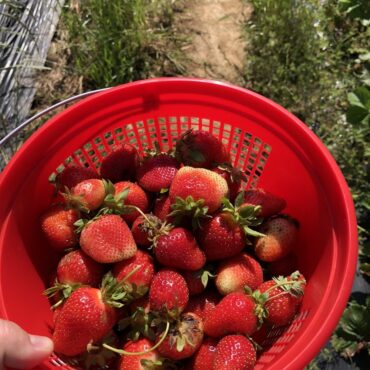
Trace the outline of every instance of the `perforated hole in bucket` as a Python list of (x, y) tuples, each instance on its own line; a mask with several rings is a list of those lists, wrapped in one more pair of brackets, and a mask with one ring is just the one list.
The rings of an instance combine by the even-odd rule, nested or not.
[(137, 147), (140, 152), (153, 147), (155, 142), (159, 143), (161, 150), (166, 151), (174, 149), (177, 139), (185, 132), (190, 129), (208, 131), (221, 140), (229, 152), (233, 165), (246, 172), (248, 180), (244, 185), (248, 188), (257, 186), (259, 178), (262, 174), (272, 148), (260, 138), (255, 136), (251, 133), (237, 127), (232, 124), (200, 117), (176, 116), (147, 118), (134, 122), (128, 122), (119, 127), (115, 127), (86, 143), (74, 152), (56, 169), (51, 178), (73, 163), (81, 166), (92, 167), (98, 169), (103, 158), (111, 151), (113, 147), (122, 143), (129, 143)]
[(262, 347), (267, 349), (261, 356), (258, 361), (254, 369), (256, 370), (260, 370), (264, 369), (266, 365), (271, 364), (275, 357), (281, 353), (286, 347), (290, 343), (291, 343), (309, 314), (309, 311), (302, 311), (297, 315), (293, 321), (289, 326), (274, 328), (270, 330), (267, 337), (262, 343)]

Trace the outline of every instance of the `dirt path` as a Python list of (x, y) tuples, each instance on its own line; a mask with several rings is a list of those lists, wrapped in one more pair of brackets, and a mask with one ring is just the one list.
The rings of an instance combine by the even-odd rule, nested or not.
[(179, 13), (175, 22), (179, 31), (190, 37), (189, 43), (184, 49), (188, 59), (187, 66), (187, 74), (191, 76), (202, 77), (224, 80), (234, 83), (238, 83), (241, 79), (241, 74), (244, 63), (245, 55), (245, 43), (243, 39), (243, 25), (249, 17), (251, 13), (251, 7), (242, 0), (187, 0), (184, 5), (183, 11)]

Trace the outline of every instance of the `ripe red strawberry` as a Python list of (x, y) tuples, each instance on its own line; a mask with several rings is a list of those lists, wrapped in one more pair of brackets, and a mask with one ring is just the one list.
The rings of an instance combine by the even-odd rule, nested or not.
[(227, 182), (221, 176), (214, 172), (203, 168), (194, 168), (185, 166), (180, 169), (174, 178), (170, 188), (169, 196), (172, 204), (176, 203), (178, 197), (184, 200), (189, 197), (192, 197), (192, 200), (197, 201), (203, 200), (204, 204), (209, 214), (212, 214), (220, 208), (222, 199), (228, 195), (228, 189)]
[(102, 178), (112, 181), (113, 183), (125, 180), (132, 180), (135, 178), (136, 168), (138, 165), (140, 157), (138, 152), (136, 148), (132, 145), (128, 143), (123, 143), (113, 148), (111, 152), (105, 157), (103, 159), (101, 163), (100, 172)]
[(103, 180), (97, 179), (88, 179), (80, 182), (69, 191), (67, 190), (63, 195), (66, 201), (71, 207), (71, 208), (75, 208), (87, 213), (96, 210), (102, 206), (107, 191), (106, 184)]
[(136, 177), (139, 185), (144, 189), (151, 192), (159, 192), (163, 189), (168, 189), (170, 186), (180, 166), (180, 165), (176, 159), (168, 154), (164, 153), (159, 153), (145, 159), (137, 170)]
[(254, 290), (263, 282), (263, 272), (260, 264), (253, 258), (245, 253), (242, 253), (238, 255), (220, 263), (217, 269), (215, 283), (218, 290), (223, 296), (233, 292), (244, 292), (244, 287), (247, 286)]
[(91, 258), (87, 255), (81, 250), (77, 250), (70, 252), (61, 258), (59, 262), (57, 268), (57, 276), (59, 283), (66, 284), (79, 284), (88, 285), (96, 287), (101, 283), (104, 272), (104, 266)]
[(211, 168), (212, 165), (216, 163), (224, 163), (229, 162), (230, 158), (228, 153), (222, 142), (210, 133), (209, 132), (193, 130), (188, 130), (180, 137), (176, 144), (176, 152), (175, 154), (178, 160), (187, 166), (207, 168)]
[(208, 315), (205, 320), (204, 325), (204, 330), (207, 335), (213, 337), (221, 337), (230, 334), (238, 333), (243, 334), (250, 335), (257, 329), (257, 318), (255, 312), (256, 305), (253, 299), (245, 294), (237, 292), (238, 293), (231, 293), (224, 297)]
[[(141, 215), (135, 219), (132, 225), (131, 230), (135, 241), (138, 245), (146, 247), (150, 247), (153, 242), (152, 240), (154, 236), (154, 230), (159, 229), (161, 224), (161, 220), (155, 216), (151, 214), (145, 214), (146, 218)], [(152, 228), (154, 224), (154, 229)]]
[[(126, 205), (130, 205), (135, 206), (145, 213), (149, 210), (149, 197), (142, 188), (138, 185), (134, 183), (128, 181), (118, 182), (118, 183), (114, 184), (115, 192), (115, 197), (119, 203), (119, 198), (123, 191), (127, 189), (128, 193), (124, 195), (123, 204)], [(134, 210), (127, 213), (123, 212), (122, 217), (128, 224), (132, 224), (135, 220), (140, 214), (138, 211)]]
[[(187, 313), (183, 313), (180, 318), (170, 330), (167, 336), (157, 349), (160, 354), (164, 357), (173, 360), (180, 360), (191, 357), (199, 348), (203, 340), (203, 323), (201, 318), (193, 313), (189, 312)], [(161, 338), (160, 335), (157, 339), (157, 344)]]
[(186, 307), (186, 311), (196, 313), (204, 322), (206, 318), (210, 313), (216, 306), (222, 298), (217, 291), (211, 290), (206, 290), (203, 294), (191, 297), (187, 306)]
[(172, 222), (173, 218), (168, 215), (172, 212), (171, 205), (171, 201), (169, 197), (170, 196), (163, 196), (156, 199), (153, 212), (155, 216), (157, 216), (160, 220), (165, 221)]
[(189, 300), (189, 292), (184, 278), (176, 271), (168, 269), (163, 269), (154, 276), (149, 292), (149, 301), (151, 310), (156, 311), (163, 311), (171, 313), (176, 316), (184, 310)]
[(144, 354), (138, 355), (134, 355), (122, 354), (119, 364), (119, 370), (144, 370), (150, 368), (156, 369), (155, 365), (160, 366), (160, 357), (157, 350), (153, 350), (149, 351), (155, 344), (145, 338), (143, 338), (136, 341), (129, 341), (123, 346), (123, 350), (128, 353), (138, 353), (147, 352)]
[(216, 350), (216, 354), (214, 359), (214, 363), (213, 370), (252, 370), (256, 362), (256, 353), (255, 349), (253, 345), (245, 336), (239, 335), (228, 335), (221, 339), (217, 345)]
[(257, 239), (255, 245), (255, 252), (257, 257), (261, 260), (267, 262), (271, 262), (276, 261), (288, 255), (293, 250), (297, 243), (299, 224), (296, 220), (286, 215), (277, 215), (266, 220), (262, 225), (260, 229), (261, 233), (266, 234)]
[(209, 280), (210, 277), (215, 277), (208, 270), (200, 269), (202, 270), (192, 271), (183, 271), (182, 274), (186, 281), (189, 289), (189, 294), (190, 296), (199, 294), (203, 292), (207, 287)]
[(97, 179), (101, 177), (96, 171), (96, 170), (90, 167), (84, 167), (73, 164), (63, 169), (63, 171), (56, 176), (55, 182), (58, 190), (64, 191), (66, 187), (70, 189), (77, 185), (79, 183), (85, 180), (92, 179)]
[(104, 263), (112, 263), (133, 257), (137, 251), (137, 247), (130, 230), (127, 225), (119, 215), (104, 215), (88, 222), (82, 230), (80, 238), (80, 244), (83, 251), (97, 262)]
[(135, 297), (142, 296), (148, 292), (149, 288), (152, 280), (154, 276), (154, 265), (152, 257), (147, 253), (140, 250), (137, 250), (136, 254), (132, 257), (126, 260), (121, 261), (117, 263), (113, 266), (112, 273), (115, 278), (119, 281), (124, 280), (125, 284), (129, 286), (133, 291)]
[(222, 260), (239, 254), (246, 245), (246, 238), (242, 227), (237, 223), (229, 213), (222, 212), (216, 214), (210, 219), (206, 219), (201, 222), (201, 227), (196, 234), (200, 245), (207, 257), (208, 261)]
[(206, 259), (204, 252), (199, 247), (194, 237), (191, 232), (181, 227), (175, 227), (165, 233), (165, 234), (158, 237), (155, 243), (154, 251), (157, 261), (161, 264), (167, 267), (178, 268), (184, 270), (188, 270), (195, 271), (200, 269), (204, 266)]
[(244, 197), (244, 202), (248, 204), (255, 205), (260, 205), (262, 209), (261, 210), (260, 216), (266, 218), (279, 213), (286, 207), (286, 201), (282, 198), (267, 191), (263, 189), (260, 188), (256, 189), (251, 189), (245, 192)]
[(56, 204), (51, 206), (42, 214), (40, 222), (43, 233), (51, 246), (58, 251), (63, 251), (68, 248), (72, 248), (78, 244), (78, 234), (75, 232), (76, 228), (73, 224), (79, 219), (78, 214), (75, 210), (69, 209), (64, 204)]
[(266, 281), (260, 285), (253, 295), (257, 302), (262, 306), (265, 311), (262, 315), (268, 325), (283, 326), (291, 322), (298, 310), (303, 296), (306, 282), (303, 276), (299, 272), (295, 272), (287, 278), (281, 277)]
[(192, 365), (191, 370), (213, 370), (213, 366), (216, 353), (216, 348), (218, 341), (213, 338), (205, 338), (200, 347), (198, 351), (195, 353), (191, 363)]
[(106, 303), (101, 290), (89, 287), (81, 287), (74, 291), (63, 305), (55, 324), (55, 328), (53, 334), (53, 338), (55, 352), (70, 356), (74, 356), (82, 353), (87, 350), (87, 345), (92, 342), (98, 341), (104, 337), (112, 328), (116, 321), (117, 317), (116, 309)]

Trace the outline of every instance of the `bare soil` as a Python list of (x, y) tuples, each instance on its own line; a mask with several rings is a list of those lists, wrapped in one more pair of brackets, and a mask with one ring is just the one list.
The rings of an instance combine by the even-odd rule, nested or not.
[(245, 39), (243, 33), (243, 26), (250, 16), (252, 10), (251, 6), (243, 0), (188, 0), (184, 3), (181, 13), (180, 11), (175, 19), (176, 28), (182, 33), (189, 36), (189, 44), (183, 48), (187, 59), (186, 68), (188, 76), (218, 79), (234, 83), (241, 81), (243, 67), (245, 60)]

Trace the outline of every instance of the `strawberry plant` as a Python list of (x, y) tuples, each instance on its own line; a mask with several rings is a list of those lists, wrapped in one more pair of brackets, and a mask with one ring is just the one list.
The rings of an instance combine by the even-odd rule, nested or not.
[(370, 323), (369, 319), (370, 315), (370, 296), (368, 296), (364, 304), (362, 305), (355, 301), (351, 301), (344, 312), (342, 317), (331, 342), (336, 351), (346, 358), (352, 358), (357, 353), (361, 351), (367, 351), (370, 356)]

